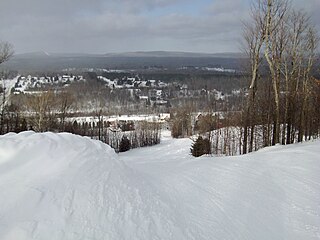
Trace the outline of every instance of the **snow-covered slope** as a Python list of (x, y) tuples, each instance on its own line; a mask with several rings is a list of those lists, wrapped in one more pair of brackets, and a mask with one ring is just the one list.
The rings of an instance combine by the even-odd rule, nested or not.
[(219, 158), (211, 157), (194, 158), (189, 155), (190, 140), (165, 137), (160, 145), (134, 150), (116, 155), (111, 148), (97, 141), (65, 133), (60, 134), (24, 132), (19, 134), (8, 134), (0, 137), (0, 239), (149, 239), (294, 239), (320, 239), (320, 142), (314, 142), (283, 147), (277, 146), (244, 156)]
[(59, 240), (68, 239), (150, 239), (150, 235), (155, 239), (162, 239), (166, 236), (182, 237), (181, 229), (177, 220), (167, 203), (163, 202), (156, 189), (137, 174), (126, 167), (117, 157), (113, 150), (108, 146), (98, 141), (65, 133), (61, 134), (46, 133), (38, 134), (31, 132), (17, 134), (9, 134), (0, 137), (0, 240), (36, 239), (55, 239)]
[(254, 153), (243, 156), (218, 158), (212, 157), (193, 158), (188, 147), (191, 143), (189, 139), (177, 139), (165, 138), (160, 145), (145, 149), (136, 149), (120, 155), (127, 165), (141, 173), (148, 182), (153, 182), (158, 188), (161, 194), (167, 195), (172, 205), (176, 207), (176, 214), (186, 227), (187, 231), (186, 239), (250, 239), (255, 240), (298, 239), (320, 239), (320, 142), (315, 142), (266, 148)]

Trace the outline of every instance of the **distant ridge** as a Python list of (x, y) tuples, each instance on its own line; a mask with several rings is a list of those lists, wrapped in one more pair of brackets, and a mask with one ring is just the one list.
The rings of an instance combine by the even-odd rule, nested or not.
[(104, 56), (101, 54), (96, 54), (78, 53), (52, 53), (44, 51), (40, 51), (36, 52), (32, 52), (17, 54), (15, 54), (13, 58), (19, 59), (30, 58), (51, 58), (58, 57), (56, 58), (65, 57), (93, 57)]
[(246, 57), (241, 53), (203, 53), (189, 52), (167, 51), (143, 51), (116, 53), (97, 54), (83, 53), (51, 53), (44, 51), (37, 51), (39, 52), (34, 52), (18, 54), (15, 55), (15, 58), (37, 58), (60, 57), (171, 57), (194, 58), (241, 58)]
[(243, 54), (239, 53), (204, 53), (188, 52), (168, 51), (137, 51), (135, 52), (114, 53), (109, 53), (105, 54), (105, 56), (110, 57), (188, 57), (203, 58), (201, 57), (210, 58), (216, 57), (221, 58), (240, 58), (244, 57)]
[(72, 68), (103, 68), (126, 69), (147, 69), (156, 66), (161, 68), (176, 69), (187, 66), (202, 67), (215, 67), (239, 70), (243, 61), (244, 55), (240, 53), (200, 53), (188, 52), (166, 51), (144, 51), (117, 53), (96, 54), (78, 53), (52, 53), (44, 51), (40, 51), (34, 52), (13, 55), (15, 56), (12, 59), (1, 66), (8, 69), (22, 71), (60, 71), (61, 69)]

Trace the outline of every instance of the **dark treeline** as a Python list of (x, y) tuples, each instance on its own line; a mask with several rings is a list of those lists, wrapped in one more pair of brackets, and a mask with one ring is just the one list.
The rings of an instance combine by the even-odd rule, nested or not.
[[(84, 121), (78, 122), (76, 120), (72, 121), (66, 121), (67, 114), (62, 118), (63, 112), (57, 113), (50, 112), (47, 108), (46, 112), (37, 112), (34, 116), (21, 114), (13, 104), (9, 106), (5, 107), (1, 114), (0, 131), (0, 135), (12, 132), (18, 133), (24, 131), (31, 130), (39, 132), (51, 131), (54, 132), (69, 132), (83, 136), (87, 136), (101, 141), (111, 146), (116, 152), (120, 152), (135, 148), (155, 145), (160, 143), (161, 131), (161, 124), (156, 122), (138, 121), (140, 122), (125, 121), (114, 123), (104, 121), (102, 116), (98, 117), (96, 122), (88, 122)], [(128, 140), (128, 144), (125, 148), (123, 145)]]
[[(94, 122), (89, 122), (83, 121), (79, 122), (71, 119), (77, 103), (75, 96), (68, 92), (62, 92), (46, 91), (35, 95), (21, 95), (15, 101), (15, 103), (6, 104), (5, 94), (3, 94), (3, 106), (0, 113), (0, 134), (4, 134), (10, 132), (19, 132), (29, 130), (40, 132), (50, 131), (55, 132), (69, 132), (80, 135), (89, 137), (100, 140), (108, 144), (118, 152), (134, 148), (154, 145), (160, 143), (161, 126), (159, 123), (147, 122), (135, 122), (129, 121), (115, 122), (111, 123), (104, 120), (103, 117), (107, 113), (103, 110), (105, 106), (102, 101), (93, 102), (92, 114), (95, 120)], [(119, 148), (127, 139), (130, 145), (126, 148)]]
[(135, 122), (126, 122), (126, 121), (112, 125), (108, 122), (102, 120), (96, 123), (92, 122), (83, 122), (79, 123), (75, 121), (67, 123), (65, 127), (65, 131), (84, 136), (88, 136), (94, 139), (97, 139), (109, 145), (114, 148), (116, 152), (123, 152), (135, 148), (155, 145), (160, 143), (161, 131), (161, 124), (156, 122), (149, 122), (143, 121)]

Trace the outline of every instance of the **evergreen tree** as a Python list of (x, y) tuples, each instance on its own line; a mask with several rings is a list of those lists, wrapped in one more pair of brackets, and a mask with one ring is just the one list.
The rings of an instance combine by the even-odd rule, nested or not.
[(211, 152), (210, 142), (208, 138), (203, 139), (202, 136), (199, 136), (195, 142), (193, 144), (191, 148), (191, 152), (193, 156), (197, 157), (201, 156), (205, 154), (210, 154)]
[(131, 146), (130, 140), (125, 136), (123, 136), (120, 142), (119, 147), (119, 152), (124, 152), (130, 150)]

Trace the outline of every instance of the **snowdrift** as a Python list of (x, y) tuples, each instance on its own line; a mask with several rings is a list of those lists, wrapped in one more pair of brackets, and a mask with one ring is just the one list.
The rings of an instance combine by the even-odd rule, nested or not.
[(247, 239), (251, 240), (288, 239), (320, 239), (320, 155), (319, 142), (272, 147), (244, 156), (216, 158), (212, 157), (193, 158), (189, 152), (191, 141), (187, 139), (178, 139), (164, 138), (160, 145), (134, 150), (116, 155), (110, 147), (98, 141), (65, 133), (60, 134), (26, 132), (18, 134), (8, 134), (0, 137), (0, 240), (59, 239), (147, 239)]
[(155, 187), (150, 185), (119, 161), (113, 150), (108, 146), (100, 142), (87, 138), (65, 133), (59, 134), (26, 132), (18, 134), (9, 134), (0, 137), (0, 240), (41, 239), (55, 239), (59, 240), (68, 239), (150, 239), (150, 235), (156, 240), (170, 235), (181, 236), (179, 229), (167, 205), (163, 203), (155, 191)]

